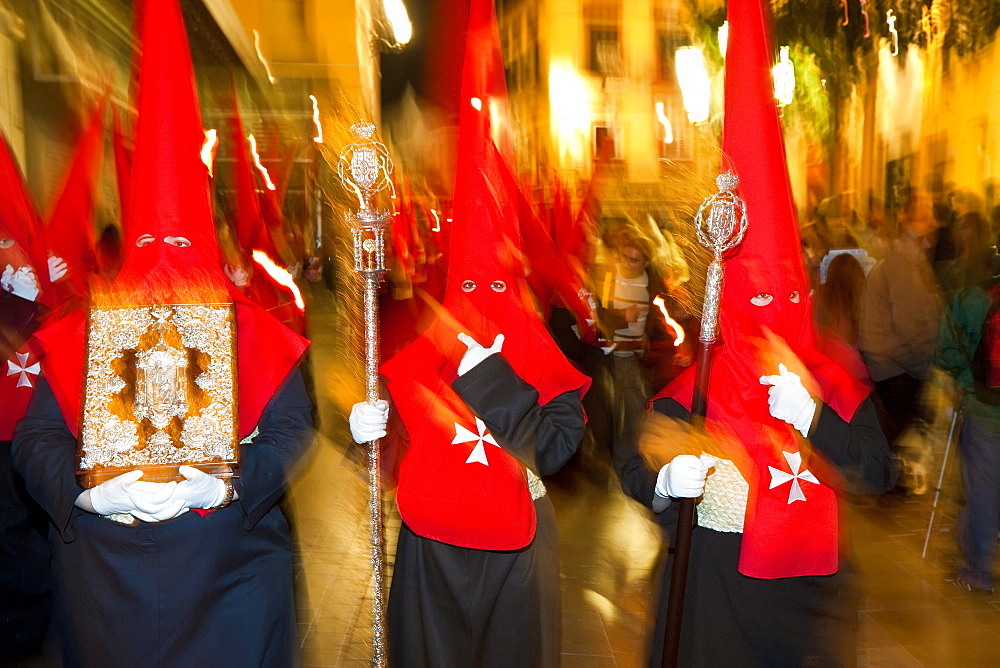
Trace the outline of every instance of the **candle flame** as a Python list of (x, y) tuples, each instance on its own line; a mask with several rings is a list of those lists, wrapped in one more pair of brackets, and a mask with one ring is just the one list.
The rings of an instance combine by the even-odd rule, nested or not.
[(317, 98), (313, 95), (309, 95), (310, 100), (312, 101), (313, 113), (313, 121), (316, 128), (316, 135), (312, 140), (318, 144), (323, 144), (323, 132), (320, 120), (318, 103)]
[(254, 261), (264, 269), (277, 283), (288, 288), (293, 294), (296, 306), (301, 312), (305, 311), (304, 301), (300, 291), (291, 274), (284, 268), (278, 265), (265, 253), (259, 250), (254, 250), (252, 254)]
[(673, 319), (669, 314), (666, 308), (664, 300), (660, 296), (656, 296), (652, 302), (658, 307), (662, 314), (667, 325), (673, 330), (675, 337), (673, 345), (677, 346), (684, 342), (685, 338), (685, 332), (678, 322)]
[(888, 9), (886, 15), (886, 19), (888, 26), (888, 30), (892, 37), (892, 48), (891, 55), (897, 56), (899, 51), (898, 44), (898, 33), (895, 25), (898, 17), (895, 16), (893, 9)]
[(256, 140), (253, 134), (249, 134), (248, 137), (250, 143), (251, 151), (255, 165), (263, 176), (267, 189), (274, 191), (276, 187), (270, 178), (268, 170), (261, 164), (259, 155), (258, 154)]
[(254, 47), (258, 58), (265, 69), (266, 74), (270, 83), (273, 84), (277, 81), (272, 75), (269, 65), (262, 53), (260, 46), (260, 33), (254, 28), (252, 32), (254, 39)]
[(674, 137), (673, 139), (672, 127), (669, 118), (666, 117), (663, 102), (655, 102), (655, 110), (658, 121), (660, 122), (664, 129), (664, 136), (663, 141), (667, 144), (673, 143)]
[(217, 129), (204, 130), (205, 139), (200, 153), (202, 162), (207, 166), (209, 176), (214, 178), (214, 162), (215, 152), (218, 145)]

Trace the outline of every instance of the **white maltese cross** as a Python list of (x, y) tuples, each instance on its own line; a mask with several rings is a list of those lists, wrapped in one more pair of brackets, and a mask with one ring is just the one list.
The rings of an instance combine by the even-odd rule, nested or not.
[(782, 452), (791, 470), (791, 474), (769, 466), (771, 474), (770, 490), (791, 481), (787, 504), (791, 504), (795, 501), (805, 501), (806, 499), (800, 484), (801, 479), (815, 484), (819, 484), (818, 480), (810, 471), (806, 470), (799, 472), (801, 465), (801, 453)]
[(8, 359), (8, 365), (7, 376), (11, 376), (17, 374), (21, 374), (15, 387), (33, 387), (29, 374), (37, 376), (40, 371), (40, 365), (38, 362), (28, 365), (28, 361), (30, 357), (30, 353), (14, 353), (18, 361), (16, 362), (12, 359)]
[(476, 417), (475, 420), (478, 433), (474, 433), (455, 422), (456, 434), (452, 444), (476, 442), (476, 445), (467, 459), (465, 463), (471, 463), (476, 462), (489, 466), (484, 446), (484, 441), (499, 447), (492, 435), (487, 430), (485, 424), (480, 418)]

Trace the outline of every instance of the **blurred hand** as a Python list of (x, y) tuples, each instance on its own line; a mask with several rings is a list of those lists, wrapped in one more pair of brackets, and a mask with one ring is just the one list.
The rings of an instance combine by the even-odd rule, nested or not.
[(648, 306), (634, 305), (625, 308), (625, 318), (628, 323), (635, 323), (639, 321), (640, 317), (648, 312)]
[(377, 400), (374, 405), (364, 402), (354, 403), (349, 419), (349, 423), (352, 437), (356, 443), (361, 444), (386, 436), (386, 426), (388, 418), (389, 406), (386, 400)]
[(244, 287), (248, 285), (249, 277), (249, 273), (241, 264), (234, 265), (224, 264), (224, 271), (227, 277), (236, 287)]
[(676, 456), (671, 462), (663, 466), (658, 474), (655, 492), (662, 497), (687, 498), (697, 498), (703, 494), (708, 470), (717, 464), (717, 460), (713, 455), (703, 454), (699, 457), (685, 454)]
[(30, 301), (34, 301), (40, 292), (40, 287), (34, 271), (30, 266), (23, 266), (15, 270), (12, 265), (8, 264), (0, 277), (0, 287), (5, 290), (17, 296)]
[(63, 278), (67, 273), (68, 269), (68, 265), (61, 257), (53, 256), (49, 256), (47, 260), (50, 282), (54, 283)]
[(784, 364), (779, 364), (779, 374), (762, 376), (759, 382), (763, 385), (770, 385), (768, 402), (771, 415), (791, 425), (801, 433), (806, 438), (816, 410), (816, 403), (802, 384), (801, 379), (797, 374), (790, 372)]
[(468, 334), (463, 333), (459, 333), (457, 338), (466, 345), (468, 349), (460, 361), (457, 374), (461, 376), (490, 356), (500, 352), (504, 341), (504, 334), (497, 335), (491, 347), (485, 348)]

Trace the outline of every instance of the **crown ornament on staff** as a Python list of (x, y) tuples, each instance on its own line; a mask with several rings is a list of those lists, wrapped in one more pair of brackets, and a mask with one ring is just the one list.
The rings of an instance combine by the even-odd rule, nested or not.
[(352, 230), (355, 270), (364, 274), (372, 273), (385, 274), (384, 232), (392, 217), (391, 211), (378, 208), (375, 200), (379, 192), (391, 187), (390, 176), (393, 170), (393, 162), (384, 144), (371, 138), (376, 128), (372, 123), (360, 122), (350, 127), (355, 140), (341, 151), (338, 162), (337, 172), (346, 189), (357, 197), (358, 207), (349, 218)]
[(742, 240), (747, 228), (746, 207), (744, 200), (736, 194), (735, 190), (739, 184), (739, 177), (730, 169), (716, 178), (718, 192), (705, 198), (695, 216), (694, 221), (699, 242), (713, 253), (713, 259), (707, 268), (705, 295), (700, 340), (706, 343), (714, 342), (718, 334), (719, 305), (724, 277), (722, 260), (725, 253), (739, 244)]

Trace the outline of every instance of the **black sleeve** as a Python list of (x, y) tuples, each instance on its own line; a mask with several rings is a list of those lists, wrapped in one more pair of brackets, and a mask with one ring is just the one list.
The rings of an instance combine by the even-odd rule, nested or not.
[(519, 377), (502, 354), (493, 354), (452, 382), (453, 389), (484, 422), (502, 448), (541, 476), (550, 475), (558, 471), (575, 453), (582, 438), (585, 425), (582, 403), (577, 391), (566, 392), (555, 397), (543, 406), (538, 403), (538, 391)]
[(583, 365), (591, 346), (581, 341), (573, 328), (577, 324), (573, 313), (568, 309), (553, 307), (550, 312), (548, 323), (548, 329), (557, 345), (566, 357), (579, 365)]
[(820, 405), (820, 414), (809, 435), (809, 440), (827, 456), (841, 471), (848, 481), (856, 483), (865, 492), (881, 494), (893, 488), (896, 483), (898, 472), (896, 464), (877, 418), (876, 411), (871, 398), (866, 398), (857, 409), (849, 422), (845, 421), (831, 408), (825, 404)]
[(311, 443), (313, 426), (311, 414), (312, 409), (300, 371), (295, 367), (265, 407), (257, 427), (258, 433), (251, 442), (240, 446), (240, 463), (239, 478), (233, 482), (239, 497), (238, 502), (243, 512), (243, 527), (249, 530), (275, 505), (284, 492), (295, 466)]
[[(621, 435), (615, 440), (614, 453), (614, 465), (619, 477), (624, 493), (653, 511), (656, 522), (664, 532), (669, 543), (677, 525), (679, 505), (655, 493), (658, 472), (650, 468), (638, 450), (638, 444), (645, 416), (645, 406), (626, 407), (626, 427)], [(669, 417), (688, 421), (691, 414), (673, 399), (664, 398), (654, 402), (652, 409)]]
[(72, 522), (75, 512), (85, 512), (74, 507), (74, 503), (83, 490), (77, 483), (76, 477), (77, 453), (77, 441), (69, 430), (54, 396), (44, 376), (39, 376), (26, 413), (18, 423), (13, 436), (11, 455), (13, 467), (23, 478), (28, 492), (48, 515), (65, 542), (70, 542), (76, 537)]
[[(658, 473), (650, 468), (638, 450), (638, 444), (644, 419), (645, 406), (630, 408), (626, 407), (625, 423), (626, 427), (621, 435), (616, 439), (613, 456), (615, 469), (618, 474), (625, 494), (655, 511), (660, 512), (669, 505), (669, 500), (654, 494)], [(688, 421), (691, 414), (673, 399), (665, 398), (654, 402), (652, 409), (669, 417)]]

